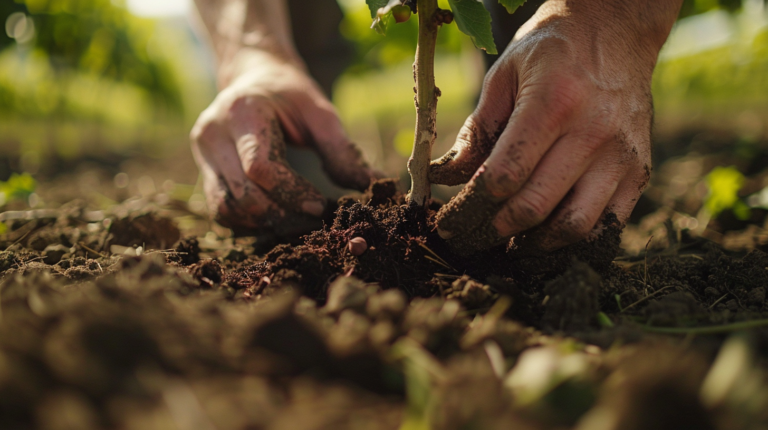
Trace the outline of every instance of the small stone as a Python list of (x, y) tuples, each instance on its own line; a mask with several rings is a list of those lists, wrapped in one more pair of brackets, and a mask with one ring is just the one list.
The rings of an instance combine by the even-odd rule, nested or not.
[(361, 237), (355, 237), (350, 240), (347, 247), (349, 251), (352, 255), (358, 256), (362, 255), (368, 248), (368, 245), (365, 239)]

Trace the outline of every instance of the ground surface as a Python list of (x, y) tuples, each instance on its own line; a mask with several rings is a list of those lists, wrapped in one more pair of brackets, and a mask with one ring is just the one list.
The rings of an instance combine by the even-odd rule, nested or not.
[[(9, 211), (0, 216), (9, 229), (0, 237), (0, 408), (0, 429), (258, 429), (422, 428), (619, 429), (759, 429), (768, 426), (764, 365), (768, 352), (768, 329), (758, 327), (767, 316), (768, 256), (763, 250), (762, 212), (754, 210), (752, 220), (735, 222), (726, 212), (706, 229), (693, 228), (694, 195), (711, 158), (689, 154), (666, 161), (633, 222), (623, 234), (608, 216), (608, 228), (598, 240), (544, 255), (523, 245), (466, 256), (455, 254), (434, 233), (427, 214), (407, 210), (393, 182), (381, 182), (364, 195), (340, 200), (332, 223), (290, 245), (273, 246), (261, 238), (231, 239), (214, 234), (196, 209), (180, 202), (173, 184), (143, 189), (144, 197), (93, 205), (94, 196), (60, 205), (54, 203), (79, 194), (63, 186), (103, 175), (99, 169), (84, 170), (78, 178), (41, 184), (40, 194), (51, 209)], [(348, 243), (353, 238), (365, 238), (365, 252), (349, 252)], [(676, 175), (686, 169), (700, 169), (682, 179)], [(118, 201), (123, 198), (104, 190), (100, 195)], [(759, 181), (761, 172), (755, 170), (749, 180)]]

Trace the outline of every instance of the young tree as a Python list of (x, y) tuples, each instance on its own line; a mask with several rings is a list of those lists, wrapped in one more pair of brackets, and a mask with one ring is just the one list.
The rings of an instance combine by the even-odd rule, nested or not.
[[(411, 205), (424, 206), (430, 198), (430, 185), (428, 175), (432, 149), (436, 136), (436, 115), (437, 101), (441, 91), (435, 86), (434, 71), (434, 59), (437, 34), (441, 25), (455, 22), (460, 31), (470, 36), (475, 46), (491, 54), (498, 54), (492, 35), (491, 16), (480, 0), (448, 0), (451, 11), (438, 8), (438, 0), (366, 0), (371, 12), (373, 20), (372, 28), (383, 34), (391, 15), (397, 23), (410, 19), (411, 13), (417, 13), (419, 27), (414, 74), (416, 95), (415, 102), (417, 116), (413, 148), (408, 164), (408, 169), (412, 182), (408, 200)], [(513, 13), (526, 0), (499, 0), (509, 13)]]

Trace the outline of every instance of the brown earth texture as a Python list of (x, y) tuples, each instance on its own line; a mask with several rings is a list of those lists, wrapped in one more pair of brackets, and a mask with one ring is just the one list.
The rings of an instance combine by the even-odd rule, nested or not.
[(286, 245), (266, 246), (258, 239), (226, 239), (191, 233), (178, 222), (180, 208), (163, 195), (127, 200), (106, 210), (94, 210), (81, 200), (54, 208), (0, 213), (7, 228), (0, 240), (0, 429), (177, 429), (182, 430), (277, 429), (768, 429), (768, 391), (766, 387), (768, 258), (760, 228), (738, 224), (738, 233), (729, 236), (727, 214), (713, 221), (720, 231), (680, 227), (691, 220), (668, 208), (648, 210), (623, 232), (611, 214), (605, 217), (606, 228), (600, 238), (548, 254), (527, 250), (524, 241), (467, 256), (455, 254), (437, 235), (432, 222), (438, 202), (423, 212), (408, 209), (394, 181), (379, 181), (361, 196), (342, 198), (323, 228)]

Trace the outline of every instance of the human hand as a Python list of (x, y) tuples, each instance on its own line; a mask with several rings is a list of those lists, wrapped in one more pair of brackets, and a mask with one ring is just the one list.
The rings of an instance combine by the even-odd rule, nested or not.
[(219, 224), (238, 230), (255, 230), (268, 228), (280, 235), (294, 235), (318, 226), (326, 201), (319, 191), (290, 167), (285, 160), (285, 141), (314, 149), (319, 155), (330, 178), (342, 187), (363, 190), (368, 186), (375, 173), (367, 165), (357, 147), (349, 140), (333, 107), (314, 81), (309, 77), (300, 62), (259, 50), (244, 49), (239, 52), (235, 66), (228, 69), (231, 79), (208, 108), (200, 115), (191, 133), (193, 155), (201, 171), (209, 210)]
[(651, 167), (650, 134), (652, 118), (651, 77), (659, 49), (666, 38), (679, 8), (678, 2), (630, 2), (616, 1), (569, 2), (555, 0), (544, 4), (537, 13), (521, 30), (486, 77), (479, 105), (460, 131), (455, 145), (446, 155), (431, 164), (430, 182), (454, 186), (469, 181), (460, 194), (440, 210), (437, 224), (439, 234), (463, 252), (468, 253), (499, 244), (523, 232), (534, 246), (549, 251), (597, 234), (600, 217), (607, 211), (614, 212), (622, 223), (627, 219), (649, 179)]

